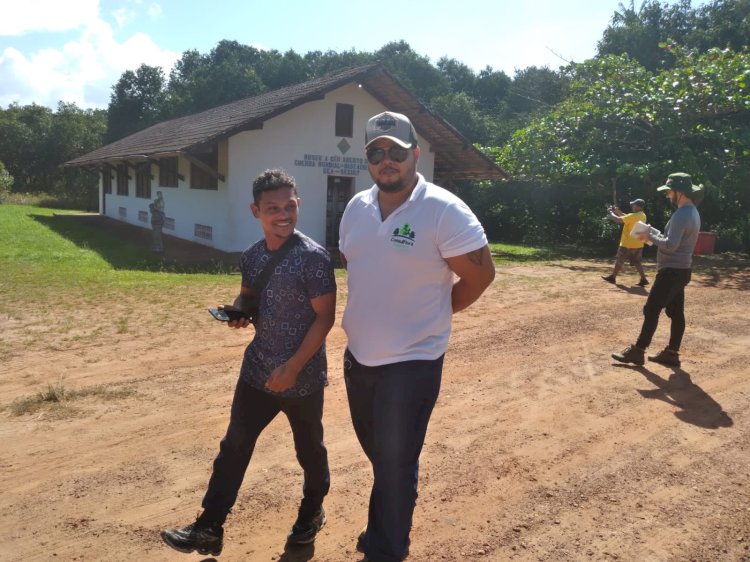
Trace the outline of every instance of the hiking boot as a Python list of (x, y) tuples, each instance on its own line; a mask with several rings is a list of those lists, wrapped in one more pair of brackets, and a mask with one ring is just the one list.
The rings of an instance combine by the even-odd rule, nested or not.
[(664, 365), (673, 366), (679, 367), (681, 364), (679, 356), (679, 353), (668, 348), (665, 348), (657, 354), (652, 356), (648, 356), (648, 360), (654, 362), (659, 363)]
[(649, 281), (646, 278), (642, 278), (637, 284), (638, 286), (643, 287), (649, 285)]
[(608, 275), (606, 276), (602, 276), (601, 278), (606, 281), (612, 284), (616, 284), (616, 277), (615, 277), (612, 275)]
[(175, 529), (166, 529), (161, 532), (161, 536), (165, 543), (176, 550), (185, 553), (189, 553), (196, 551), (202, 555), (209, 555), (216, 556), (220, 554), (223, 548), (223, 527), (220, 523), (212, 522), (203, 522), (196, 520), (197, 521), (183, 528)]
[(312, 543), (315, 539), (318, 532), (322, 529), (326, 522), (325, 510), (321, 507), (310, 517), (298, 516), (297, 520), (294, 524), (288, 536), (287, 541), (290, 544), (295, 544), (302, 545)]
[(616, 360), (623, 363), (630, 363), (641, 366), (645, 364), (644, 356), (645, 350), (633, 345), (626, 347), (621, 353), (614, 353), (610, 356)]

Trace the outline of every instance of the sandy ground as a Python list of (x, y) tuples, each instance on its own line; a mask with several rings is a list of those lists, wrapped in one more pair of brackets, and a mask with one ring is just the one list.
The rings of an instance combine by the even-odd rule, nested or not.
[[(649, 363), (643, 368), (616, 365), (609, 357), (636, 337), (646, 291), (626, 283), (616, 287), (599, 280), (609, 269), (609, 262), (567, 261), (553, 264), (500, 266), (494, 284), (473, 308), (456, 316), (441, 392), (422, 455), (420, 488), (409, 561), (750, 561), (750, 317), (750, 271), (703, 268), (687, 291), (688, 326), (681, 370)], [(0, 318), (5, 356), (0, 373), (0, 495), (1, 561), (137, 560), (180, 561), (212, 559), (171, 551), (158, 538), (161, 528), (189, 523), (195, 517), (228, 416), (231, 394), (249, 332), (235, 332), (212, 320), (204, 308), (233, 297), (234, 287), (219, 291), (187, 286), (171, 297), (185, 306), (154, 310), (160, 297), (147, 287), (139, 297), (115, 298), (109, 316), (93, 322), (84, 309), (56, 322), (33, 316)], [(340, 360), (346, 340), (340, 326), (341, 297), (337, 322), (328, 340), (331, 384), (326, 392), (325, 424), (333, 484), (326, 503), (328, 522), (313, 547), (285, 549), (285, 537), (295, 517), (302, 484), (285, 418), (277, 418), (261, 437), (235, 509), (228, 519), (222, 561), (361, 561), (354, 542), (365, 521), (371, 474), (350, 424)], [(49, 382), (61, 382), (70, 390), (99, 387), (116, 394), (91, 396), (21, 416), (10, 414), (9, 403), (44, 390)], [(652, 349), (665, 345), (669, 323), (661, 323)], [(638, 275), (627, 270), (620, 280), (634, 284)]]

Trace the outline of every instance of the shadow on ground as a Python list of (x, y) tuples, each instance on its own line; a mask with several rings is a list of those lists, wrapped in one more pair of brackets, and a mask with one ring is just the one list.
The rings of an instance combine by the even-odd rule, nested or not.
[(56, 214), (49, 216), (31, 214), (31, 218), (80, 247), (96, 252), (116, 269), (130, 269), (152, 271), (167, 271), (181, 273), (229, 273), (237, 270), (239, 253), (229, 253), (164, 234), (164, 253), (158, 254), (151, 251), (152, 233), (150, 229), (132, 225), (96, 214)]
[(672, 368), (673, 372), (666, 378), (661, 377), (644, 366), (638, 366), (615, 363), (615, 367), (637, 371), (656, 387), (651, 389), (638, 389), (638, 393), (646, 399), (655, 399), (660, 400), (678, 409), (673, 415), (685, 423), (709, 429), (717, 429), (723, 427), (732, 427), (735, 423), (720, 404), (699, 386), (693, 382), (689, 373), (678, 367)]

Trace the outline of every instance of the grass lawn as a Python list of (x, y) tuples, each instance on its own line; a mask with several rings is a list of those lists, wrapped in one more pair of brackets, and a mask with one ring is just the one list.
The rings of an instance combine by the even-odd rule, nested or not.
[[(183, 264), (169, 263), (140, 246), (84, 221), (69, 220), (79, 213), (22, 205), (0, 205), (0, 261), (2, 268), (0, 279), (0, 310), (31, 300), (51, 298), (70, 291), (87, 295), (87, 300), (104, 302), (113, 292), (125, 290), (143, 290), (148, 287), (163, 288), (191, 285), (238, 287), (238, 279), (226, 265), (213, 262)], [(571, 246), (551, 248), (499, 243), (490, 243), (495, 263), (541, 262), (580, 258), (613, 259), (616, 241), (609, 248), (591, 249)], [(718, 256), (705, 256), (698, 264), (726, 261)], [(747, 256), (732, 256), (732, 262), (744, 266)], [(338, 273), (343, 279), (344, 271)]]

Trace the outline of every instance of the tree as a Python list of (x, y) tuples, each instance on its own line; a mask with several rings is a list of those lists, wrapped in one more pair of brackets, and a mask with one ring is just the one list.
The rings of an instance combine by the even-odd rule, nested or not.
[(508, 95), (508, 111), (512, 114), (522, 114), (543, 112), (547, 111), (553, 106), (564, 98), (566, 81), (565, 77), (547, 67), (540, 67), (532, 66), (525, 69), (516, 71)]
[(480, 108), (487, 110), (492, 110), (500, 108), (507, 99), (512, 86), (512, 80), (504, 71), (494, 71), (491, 66), (486, 66), (479, 74), (476, 80), (473, 94)]
[(358, 52), (353, 49), (339, 53), (331, 50), (324, 52), (318, 51), (311, 51), (305, 54), (303, 58), (312, 76), (320, 76), (340, 69), (357, 66), (373, 62), (375, 56), (371, 53)]
[(23, 106), (12, 104), (5, 110), (0, 109), (0, 161), (5, 162), (9, 172), (14, 178), (14, 191), (44, 191), (49, 176), (54, 170), (57, 162), (50, 161), (48, 140), (52, 119), (52, 111), (48, 108), (34, 104)]
[(473, 141), (484, 145), (493, 143), (496, 135), (493, 128), (493, 124), (477, 107), (476, 101), (468, 94), (464, 92), (459, 92), (437, 97), (431, 100), (431, 107), (440, 115), (459, 130), (462, 134)]
[(650, 71), (671, 66), (674, 61), (669, 52), (660, 48), (659, 44), (667, 40), (683, 43), (686, 34), (694, 25), (694, 13), (690, 7), (690, 0), (683, 0), (671, 6), (661, 4), (655, 0), (645, 0), (637, 11), (635, 7), (635, 0), (631, 0), (629, 8), (620, 3), (619, 10), (615, 12), (609, 25), (597, 45), (598, 56), (626, 54)]
[(703, 52), (713, 47), (726, 48), (739, 52), (750, 45), (750, 3), (746, 0), (715, 0), (697, 9), (694, 28), (687, 33), (684, 41), (685, 45)]
[(80, 110), (76, 105), (59, 102), (57, 112), (34, 104), (26, 106), (12, 105), (6, 110), (0, 109), (0, 161), (7, 162), (7, 170), (13, 181), (12, 191), (39, 192), (90, 203), (91, 188), (97, 183), (94, 176), (78, 170), (66, 170), (59, 167), (66, 161), (90, 151), (101, 145), (106, 123), (105, 111)]
[(313, 76), (305, 59), (292, 50), (288, 51), (282, 55), (277, 51), (273, 50), (264, 53), (258, 68), (259, 77), (267, 89), (272, 90), (286, 86), (303, 82), (309, 79)]
[(222, 40), (208, 55), (202, 55), (194, 50), (185, 51), (170, 73), (168, 85), (166, 91), (168, 117), (175, 117), (187, 115), (261, 93), (267, 89), (256, 70), (262, 63), (266, 55), (254, 47), (242, 45), (235, 41)]
[(4, 195), (10, 192), (13, 185), (13, 178), (6, 169), (4, 164), (0, 160), (0, 202)]
[(466, 65), (452, 58), (442, 57), (437, 62), (437, 68), (447, 81), (453, 93), (462, 92), (473, 96), (475, 92), (476, 81), (476, 77), (473, 71)]
[(531, 126), (516, 132), (510, 142), (498, 152), (499, 164), (516, 175), (550, 183), (573, 183), (593, 194), (596, 186), (608, 186), (612, 180), (638, 187), (658, 185), (671, 171), (690, 170), (696, 178), (709, 184), (711, 194), (703, 208), (705, 226), (736, 233), (731, 236), (749, 238), (750, 202), (745, 182), (750, 164), (750, 54), (716, 50), (701, 54), (674, 48), (675, 68), (652, 73), (627, 56), (607, 56), (568, 67), (571, 94), (549, 114), (534, 121)]
[(374, 53), (375, 59), (382, 61), (383, 65), (409, 90), (422, 99), (427, 101), (450, 92), (450, 85), (446, 77), (436, 68), (430, 64), (429, 58), (418, 55), (404, 40), (387, 44)]
[(161, 68), (143, 64), (134, 72), (129, 70), (124, 72), (113, 89), (108, 110), (107, 142), (111, 142), (136, 132), (156, 123), (162, 119), (164, 114), (165, 90), (165, 77)]

